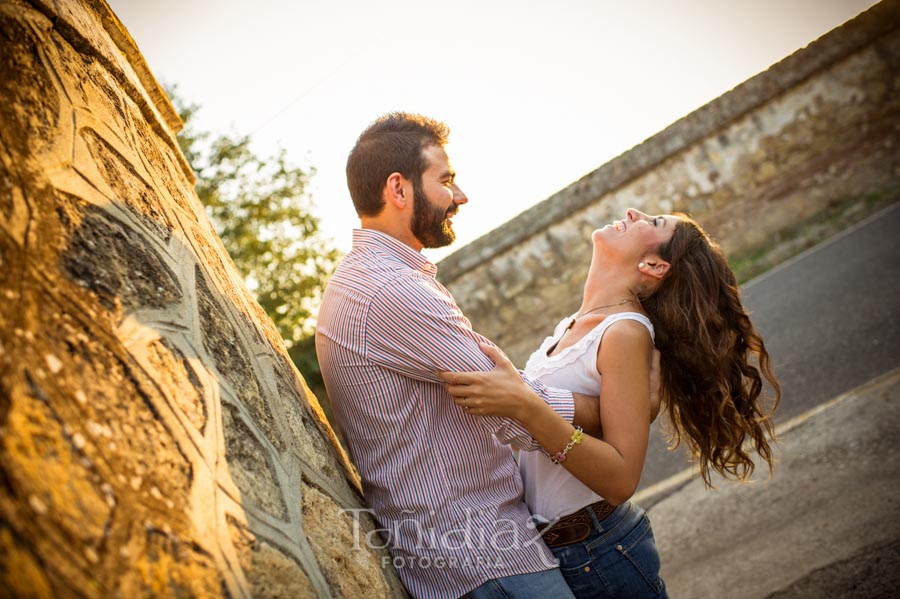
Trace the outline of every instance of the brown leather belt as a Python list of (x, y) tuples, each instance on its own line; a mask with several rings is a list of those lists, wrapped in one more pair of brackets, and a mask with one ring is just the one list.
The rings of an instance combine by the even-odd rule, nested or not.
[(598, 521), (602, 520), (612, 513), (617, 507), (604, 500), (600, 500), (571, 514), (564, 516), (549, 527), (547, 522), (537, 527), (548, 547), (559, 547), (582, 541), (588, 537), (594, 528), (593, 521), (590, 516), (590, 512), (594, 513)]

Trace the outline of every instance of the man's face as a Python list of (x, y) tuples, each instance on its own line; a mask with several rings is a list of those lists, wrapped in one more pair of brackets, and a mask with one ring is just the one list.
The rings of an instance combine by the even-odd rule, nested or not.
[(425, 248), (435, 248), (447, 246), (455, 240), (455, 233), (452, 228), (452, 217), (458, 210), (459, 205), (466, 203), (468, 199), (455, 183), (455, 173), (450, 165), (448, 156), (442, 146), (432, 145), (423, 151), (428, 166), (422, 175), (421, 180), (413, 182), (414, 198), (414, 210), (410, 225), (413, 234)]

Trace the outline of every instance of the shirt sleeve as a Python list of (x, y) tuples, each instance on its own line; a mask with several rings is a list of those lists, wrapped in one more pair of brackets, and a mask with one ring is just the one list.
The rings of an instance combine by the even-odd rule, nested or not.
[[(373, 299), (368, 316), (366, 345), (369, 359), (381, 366), (420, 381), (443, 385), (436, 373), (440, 371), (490, 371), (494, 365), (478, 346), (480, 342), (492, 344), (488, 339), (475, 332), (447, 290), (435, 280), (424, 274), (415, 273), (396, 278), (380, 290)], [(511, 443), (525, 450), (532, 451), (540, 448), (525, 428), (514, 419), (486, 416), (475, 419), (491, 431), (502, 443)], [(571, 423), (574, 416), (574, 402), (571, 392), (546, 386), (538, 380), (532, 380), (519, 371), (525, 383), (563, 418)]]

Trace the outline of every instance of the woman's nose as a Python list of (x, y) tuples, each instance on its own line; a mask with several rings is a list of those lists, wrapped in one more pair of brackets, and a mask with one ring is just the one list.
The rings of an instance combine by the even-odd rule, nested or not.
[(638, 210), (633, 208), (626, 209), (626, 216), (630, 221), (634, 221), (648, 218), (647, 215)]

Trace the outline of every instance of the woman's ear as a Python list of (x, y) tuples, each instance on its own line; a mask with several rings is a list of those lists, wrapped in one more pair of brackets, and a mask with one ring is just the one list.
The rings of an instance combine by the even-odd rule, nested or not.
[(667, 273), (670, 268), (670, 264), (659, 256), (655, 254), (644, 256), (638, 267), (642, 274), (658, 279), (660, 279)]
[(384, 200), (399, 209), (403, 209), (406, 206), (409, 196), (407, 192), (407, 180), (401, 173), (395, 172), (389, 175), (386, 181), (384, 192)]

